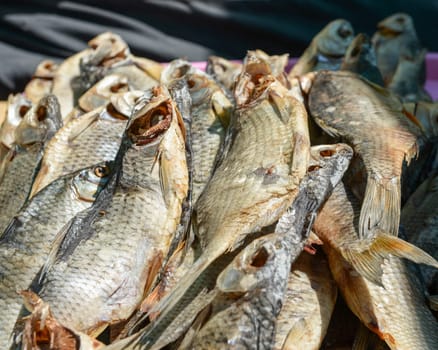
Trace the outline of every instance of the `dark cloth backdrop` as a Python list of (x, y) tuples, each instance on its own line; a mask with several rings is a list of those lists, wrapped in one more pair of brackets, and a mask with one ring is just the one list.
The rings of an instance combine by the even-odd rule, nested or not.
[(288, 53), (292, 56), (299, 56), (316, 33), (329, 21), (338, 18), (344, 18), (352, 22), (356, 32), (365, 32), (372, 35), (378, 21), (395, 12), (402, 11), (412, 14), (421, 42), (431, 51), (438, 51), (437, 34), (438, 0), (383, 0), (379, 1), (353, 0), (326, 1), (322, 0), (239, 0), (217, 1), (185, 0), (84, 0), (70, 1), (48, 0), (1, 0), (0, 5), (0, 99), (5, 99), (9, 93), (21, 91), (39, 62), (46, 58), (60, 60), (86, 47), (87, 41), (101, 32), (112, 31), (122, 36), (134, 54), (165, 62), (178, 57), (185, 57), (191, 60), (205, 60), (211, 53), (229, 58), (242, 58), (247, 50), (259, 48), (273, 54)]

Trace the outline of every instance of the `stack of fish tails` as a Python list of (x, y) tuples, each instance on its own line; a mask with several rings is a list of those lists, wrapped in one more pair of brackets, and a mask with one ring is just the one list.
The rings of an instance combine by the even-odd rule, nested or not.
[[(261, 50), (248, 51), (242, 63), (210, 56), (205, 73), (180, 58), (165, 66), (133, 55), (122, 38), (106, 32), (91, 40), (86, 49), (58, 64), (42, 61), (23, 94), (10, 95), (0, 130), (0, 349), (181, 349), (327, 349), (334, 344), (333, 334), (343, 334), (353, 349), (436, 349), (438, 324), (431, 310), (438, 310), (438, 284), (435, 227), (437, 148), (436, 106), (424, 92), (424, 50), (419, 43), (410, 16), (398, 13), (382, 21), (372, 39), (362, 32), (355, 37), (352, 25), (342, 18), (331, 22), (319, 32), (287, 76), (288, 54), (271, 56)], [(336, 331), (344, 300), (351, 312), (344, 319), (357, 317), (350, 327)]]

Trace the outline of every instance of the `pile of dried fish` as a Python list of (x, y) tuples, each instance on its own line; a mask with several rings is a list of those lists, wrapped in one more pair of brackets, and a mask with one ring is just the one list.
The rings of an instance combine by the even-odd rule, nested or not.
[(423, 89), (425, 51), (418, 42), (410, 16), (398, 13), (382, 21), (372, 39), (362, 33), (354, 37), (353, 25), (342, 19), (329, 23), (316, 37), (287, 76), (288, 55), (270, 56), (261, 50), (249, 51), (241, 64), (210, 56), (205, 73), (180, 58), (165, 66), (131, 54), (125, 42), (115, 34), (105, 33), (89, 41), (89, 47), (59, 64), (44, 60), (23, 93), (9, 96), (0, 130), (0, 349), (181, 349), (438, 349), (438, 323), (434, 315), (438, 308), (437, 167), (438, 108)]

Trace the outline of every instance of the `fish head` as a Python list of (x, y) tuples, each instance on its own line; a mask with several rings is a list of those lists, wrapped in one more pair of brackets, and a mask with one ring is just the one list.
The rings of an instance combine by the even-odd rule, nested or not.
[(28, 111), (31, 109), (32, 105), (31, 101), (27, 100), (23, 94), (17, 94), (15, 95), (11, 94), (8, 98), (8, 103), (7, 108), (6, 117), (0, 129), (0, 142), (10, 149), (15, 140), (14, 132), (16, 128), (20, 123)]
[(151, 89), (151, 94), (139, 100), (134, 108), (133, 114), (126, 128), (126, 134), (131, 143), (137, 146), (141, 146), (151, 144), (156, 144), (160, 142), (164, 134), (170, 127), (174, 113), (174, 107), (170, 98), (170, 96), (166, 88), (162, 86), (159, 86)]
[(234, 93), (237, 106), (246, 106), (257, 102), (264, 94), (275, 80), (272, 74), (271, 68), (268, 62), (263, 59), (253, 51), (248, 51), (243, 64), (242, 71), (238, 77)]
[(98, 82), (88, 90), (80, 97), (78, 102), (80, 107), (86, 112), (89, 112), (107, 103), (113, 94), (121, 93), (129, 91), (129, 87), (127, 78), (117, 74), (113, 74), (106, 76)]
[(217, 279), (216, 284), (220, 291), (227, 293), (245, 293), (260, 287), (268, 282), (281, 258), (281, 253), (285, 251), (280, 236), (275, 237), (275, 234), (270, 234), (256, 239), (246, 246), (220, 274)]
[(49, 140), (62, 126), (62, 118), (60, 112), (60, 106), (55, 95), (47, 95), (39, 101), (37, 105), (32, 107), (26, 114), (15, 130), (15, 143), (23, 147), (31, 146), (36, 143), (43, 143)]
[(58, 68), (57, 64), (51, 60), (43, 60), (37, 67), (33, 76), (33, 78), (36, 78), (51, 79), (54, 77), (55, 73)]
[(396, 13), (377, 23), (378, 33), (386, 37), (392, 37), (397, 36), (405, 32), (415, 32), (414, 25), (412, 17), (405, 13)]
[(354, 37), (354, 31), (352, 25), (347, 20), (341, 19), (337, 19), (327, 24), (321, 32), (314, 39), (316, 43), (317, 47), (319, 53), (327, 57), (342, 57), (351, 43)]
[(192, 66), (188, 61), (181, 59), (177, 59), (170, 62), (163, 70), (161, 74), (161, 78), (160, 79), (163, 84), (168, 85), (173, 81), (183, 78), (188, 73), (193, 70)]
[(71, 184), (73, 193), (77, 199), (88, 202), (94, 202), (97, 196), (105, 186), (108, 182), (113, 171), (115, 167), (113, 161), (107, 161), (92, 166), (79, 171), (77, 173), (73, 178)]
[(90, 55), (85, 58), (84, 57), (85, 61), (92, 63), (94, 65), (111, 66), (118, 62), (126, 60), (130, 54), (129, 48), (127, 44), (119, 35), (110, 32), (106, 32), (99, 35), (92, 39), (88, 43), (89, 47), (91, 47), (93, 51)]

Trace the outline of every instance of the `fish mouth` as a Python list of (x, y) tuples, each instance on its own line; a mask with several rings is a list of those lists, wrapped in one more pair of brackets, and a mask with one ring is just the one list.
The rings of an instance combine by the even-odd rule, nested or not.
[(155, 140), (169, 128), (172, 120), (172, 114), (173, 108), (170, 100), (167, 99), (146, 112), (146, 113), (135, 118), (127, 129), (128, 136), (132, 142), (138, 146), (147, 145)]

